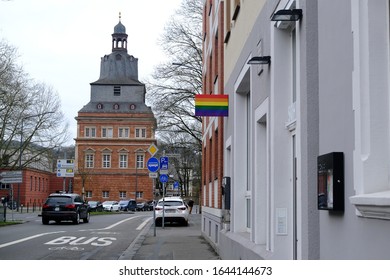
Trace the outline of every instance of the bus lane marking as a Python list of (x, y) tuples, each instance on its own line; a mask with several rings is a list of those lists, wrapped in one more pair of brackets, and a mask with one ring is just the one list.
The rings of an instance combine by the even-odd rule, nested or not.
[(2, 244), (0, 244), (0, 248), (2, 248), (13, 245), (26, 241), (43, 236), (53, 234), (63, 233), (66, 231), (56, 231), (58, 232), (53, 232), (43, 233), (31, 236), (17, 240)]

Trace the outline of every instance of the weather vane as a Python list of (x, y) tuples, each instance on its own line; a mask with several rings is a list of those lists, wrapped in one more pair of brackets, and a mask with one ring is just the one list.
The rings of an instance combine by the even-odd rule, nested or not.
[(121, 12), (119, 12), (119, 21), (121, 21)]

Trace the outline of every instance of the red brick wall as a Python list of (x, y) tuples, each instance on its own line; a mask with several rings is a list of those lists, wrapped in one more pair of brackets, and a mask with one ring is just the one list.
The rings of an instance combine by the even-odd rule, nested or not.
[[(19, 184), (12, 184), (14, 195), (14, 200), (18, 202), (18, 193), (20, 198), (20, 204), (26, 207), (38, 206), (40, 207), (44, 203), (46, 199), (49, 194), (56, 191), (59, 185), (62, 191), (62, 178), (57, 178), (55, 173), (41, 171), (33, 169), (24, 169), (22, 174), (23, 178), (23, 182)], [(10, 189), (0, 189), (0, 197), (5, 197), (10, 194)]]
[[(147, 151), (151, 144), (157, 144), (154, 135), (154, 130), (156, 126), (156, 120), (152, 114), (116, 113), (79, 113), (77, 118), (78, 126), (78, 136), (76, 139), (76, 172), (74, 180), (74, 192), (83, 194), (83, 182), (82, 178), (85, 178), (84, 189), (84, 193), (91, 191), (93, 196), (87, 200), (121, 200), (119, 192), (126, 192), (126, 199), (135, 198), (135, 191), (142, 192), (143, 197), (138, 200), (151, 200), (153, 191), (153, 181), (149, 176), (149, 172), (146, 165), (147, 161), (151, 156)], [(85, 168), (85, 157), (86, 151), (93, 151), (94, 157), (94, 168)], [(110, 151), (111, 159), (111, 168), (102, 168), (102, 159), (104, 151)], [(128, 156), (128, 164), (127, 168), (119, 168), (119, 159), (120, 151), (125, 151)], [(84, 128), (87, 126), (96, 128), (96, 138), (84, 138)], [(113, 138), (101, 138), (101, 127), (113, 127)], [(129, 138), (118, 138), (118, 131), (119, 127), (127, 127), (131, 130)], [(140, 168), (136, 169), (136, 153), (144, 154), (144, 168)], [(146, 128), (146, 138), (135, 138), (135, 129), (138, 127)], [(109, 198), (103, 197), (103, 191), (109, 191)]]
[[(205, 37), (203, 48), (203, 60), (205, 72), (203, 74), (203, 94), (227, 94), (223, 91), (224, 87), (224, 35), (224, 12), (223, 5), (220, 5), (217, 15), (213, 14), (215, 9), (210, 9), (211, 1), (206, 1), (203, 16), (203, 29)], [(209, 124), (215, 118), (204, 117), (203, 126), (203, 133), (208, 126), (207, 135), (204, 136), (202, 159), (202, 181), (203, 187), (202, 194), (205, 198), (206, 206), (210, 207), (214, 207), (214, 197), (211, 196), (212, 205), (208, 205), (209, 199), (209, 194), (208, 187), (212, 182), (212, 186), (217, 179), (219, 191), (221, 188), (223, 173), (224, 135), (223, 126), (223, 117), (219, 117), (217, 121), (218, 127), (213, 124), (210, 128)], [(211, 21), (212, 18), (217, 18), (218, 22), (218, 34), (209, 34)], [(222, 196), (220, 190), (219, 192), (217, 209), (222, 207)], [(219, 92), (214, 92), (215, 84), (217, 80)], [(211, 45), (211, 50), (206, 49)], [(210, 194), (214, 196), (214, 190)], [(210, 29), (215, 31), (215, 28)], [(211, 132), (211, 139), (209, 136)]]

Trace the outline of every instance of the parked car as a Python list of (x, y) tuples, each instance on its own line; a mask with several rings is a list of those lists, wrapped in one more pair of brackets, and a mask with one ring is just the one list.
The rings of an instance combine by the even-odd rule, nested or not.
[(8, 208), (12, 210), (16, 210), (17, 208), (17, 201), (12, 201), (14, 202), (9, 201), (7, 204)]
[(185, 203), (182, 198), (178, 197), (168, 197), (159, 200), (155, 208), (156, 219), (155, 222), (157, 226), (162, 226), (163, 210), (164, 208), (164, 222), (177, 222), (182, 224), (186, 226), (188, 225), (188, 221), (189, 213), (188, 207)]
[(62, 221), (71, 220), (75, 224), (79, 224), (80, 220), (82, 219), (84, 223), (88, 223), (90, 219), (90, 215), (88, 203), (85, 202), (80, 195), (71, 193), (55, 193), (50, 195), (45, 202), (42, 207), (42, 223), (46, 225), (49, 224), (49, 221), (53, 220), (57, 223), (60, 223)]
[(152, 200), (147, 202), (147, 207), (146, 207), (148, 211), (153, 211), (153, 206), (154, 208), (155, 201)]
[(137, 206), (136, 210), (139, 211), (146, 211), (147, 209), (147, 203), (145, 202), (139, 202), (138, 204), (137, 202)]
[(95, 211), (96, 213), (96, 211), (100, 212), (103, 211), (103, 206), (101, 202), (99, 201), (88, 201), (88, 206), (89, 204), (90, 211)]
[(131, 199), (132, 200), (123, 200), (119, 202), (121, 212), (122, 211), (136, 211), (137, 205), (135, 200)]
[(103, 209), (106, 211), (119, 211), (120, 205), (119, 207), (119, 202), (117, 201), (106, 201), (101, 205), (103, 205)]

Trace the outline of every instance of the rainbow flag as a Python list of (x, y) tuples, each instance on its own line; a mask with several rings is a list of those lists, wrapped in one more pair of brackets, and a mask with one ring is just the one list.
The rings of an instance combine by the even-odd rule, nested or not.
[(197, 94), (196, 96), (195, 94), (195, 116), (228, 116), (228, 95), (201, 94)]

